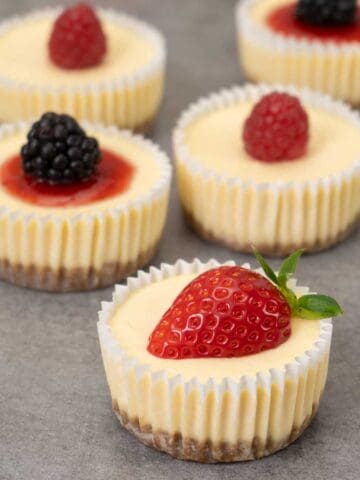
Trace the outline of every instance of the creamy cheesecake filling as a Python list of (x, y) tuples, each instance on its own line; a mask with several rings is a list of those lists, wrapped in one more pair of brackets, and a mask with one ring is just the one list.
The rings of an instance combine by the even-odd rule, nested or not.
[(23, 21), (3, 30), (0, 35), (0, 68), (1, 76), (9, 80), (32, 86), (46, 87), (50, 85), (54, 88), (59, 87), (82, 87), (86, 85), (113, 79), (126, 75), (132, 75), (144, 67), (147, 63), (151, 63), (155, 55), (154, 48), (151, 43), (138, 33), (127, 26), (118, 24), (105, 15), (100, 15), (107, 40), (107, 53), (101, 65), (90, 68), (75, 70), (65, 70), (58, 67), (51, 62), (48, 51), (48, 42), (56, 15), (53, 13), (36, 16), (31, 16)]
[(187, 128), (185, 134), (185, 143), (191, 156), (202, 166), (223, 176), (238, 178), (243, 181), (252, 180), (257, 183), (275, 182), (279, 181), (288, 182), (312, 180), (338, 174), (352, 166), (360, 159), (360, 133), (357, 127), (344, 118), (337, 117), (332, 113), (314, 108), (309, 105), (304, 105), (309, 116), (310, 128), (310, 138), (307, 153), (304, 157), (294, 161), (267, 163), (255, 160), (246, 153), (241, 139), (244, 122), (249, 115), (254, 104), (248, 101), (239, 103), (212, 111), (194, 119)]
[(130, 294), (124, 303), (119, 306), (110, 321), (110, 326), (113, 334), (123, 349), (127, 352), (128, 356), (136, 358), (138, 363), (150, 366), (152, 371), (163, 370), (170, 376), (182, 375), (186, 380), (195, 376), (204, 383), (210, 376), (219, 381), (225, 377), (237, 380), (244, 375), (252, 376), (259, 372), (265, 372), (272, 368), (283, 369), (286, 364), (294, 361), (297, 356), (302, 356), (306, 350), (311, 349), (318, 338), (320, 333), (320, 322), (304, 320), (296, 318), (292, 318), (292, 333), (288, 341), (274, 349), (254, 355), (236, 358), (208, 358), (177, 360), (161, 359), (150, 354), (147, 350), (148, 338), (155, 326), (183, 288), (198, 275), (192, 274), (184, 274), (160, 281), (144, 287)]
[(270, 13), (275, 9), (289, 4), (294, 3), (294, 0), (263, 0), (254, 2), (251, 8), (250, 13), (252, 16), (253, 20), (262, 25), (265, 24)]
[[(113, 134), (97, 131), (92, 131), (87, 129), (87, 134), (97, 138), (101, 147), (121, 156), (134, 167), (134, 174), (131, 182), (129, 188), (120, 194), (116, 195), (109, 199), (98, 201), (75, 207), (68, 207), (62, 208), (38, 206), (24, 201), (20, 198), (14, 196), (7, 192), (1, 185), (1, 177), (0, 180), (0, 206), (5, 205), (10, 209), (15, 209), (20, 208), (24, 214), (32, 212), (44, 213), (48, 212), (59, 217), (68, 216), (70, 209), (72, 214), (76, 215), (82, 213), (94, 213), (94, 209), (105, 209), (123, 206), (147, 193), (154, 187), (161, 177), (161, 168), (158, 161), (150, 152), (142, 147), (131, 139), (115, 133)], [(19, 153), (21, 147), (25, 142), (27, 132), (24, 130), (20, 130), (13, 134), (8, 136), (5, 135), (1, 140), (0, 159), (0, 165), (11, 157)]]

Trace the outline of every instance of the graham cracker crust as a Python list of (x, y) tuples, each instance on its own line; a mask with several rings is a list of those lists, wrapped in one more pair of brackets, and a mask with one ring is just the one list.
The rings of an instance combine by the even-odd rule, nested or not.
[[(132, 128), (129, 129), (136, 133), (141, 134), (151, 133), (152, 129), (154, 125), (156, 115), (153, 115), (152, 117), (140, 124)], [(127, 128), (125, 127), (118, 127), (121, 128)]]
[(183, 460), (189, 460), (201, 463), (224, 463), (254, 460), (270, 455), (286, 447), (298, 438), (312, 421), (318, 410), (318, 405), (313, 405), (312, 414), (306, 418), (300, 428), (294, 428), (291, 432), (287, 439), (281, 442), (275, 442), (269, 437), (265, 444), (255, 437), (252, 443), (239, 442), (236, 444), (229, 444), (225, 442), (215, 444), (209, 440), (201, 442), (191, 438), (183, 438), (181, 433), (170, 434), (163, 431), (153, 432), (151, 426), (140, 426), (138, 419), (130, 420), (127, 414), (119, 409), (117, 402), (113, 400), (113, 408), (122, 426), (135, 436), (138, 440), (147, 446), (167, 453), (175, 458)]
[(101, 270), (79, 268), (70, 269), (61, 268), (57, 272), (48, 267), (44, 267), (40, 268), (34, 265), (25, 267), (21, 265), (13, 265), (6, 261), (0, 261), (0, 279), (23, 287), (50, 292), (61, 292), (84, 291), (102, 288), (112, 285), (150, 262), (150, 260), (154, 254), (157, 243), (145, 252), (141, 254), (134, 260), (126, 263), (117, 262), (105, 264)]
[[(282, 245), (278, 244), (271, 246), (264, 244), (254, 244), (257, 249), (263, 254), (274, 257), (281, 257), (286, 256), (297, 250), (302, 248), (305, 249), (306, 253), (313, 253), (325, 250), (330, 248), (343, 240), (355, 230), (360, 220), (360, 213), (356, 218), (345, 230), (341, 232), (334, 238), (328, 239), (322, 242), (318, 241), (312, 244), (305, 244), (301, 243), (297, 244)], [(222, 245), (236, 251), (240, 251), (248, 253), (253, 253), (252, 244), (241, 244), (237, 242), (227, 241), (207, 230), (196, 220), (192, 214), (183, 208), (185, 220), (192, 230), (201, 237), (208, 241)]]

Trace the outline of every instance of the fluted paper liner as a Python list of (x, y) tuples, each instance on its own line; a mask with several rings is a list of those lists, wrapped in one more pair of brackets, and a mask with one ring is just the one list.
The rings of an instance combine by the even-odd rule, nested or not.
[[(262, 371), (253, 376), (243, 376), (237, 379), (224, 377), (221, 383), (210, 376), (205, 383), (198, 379), (195, 371), (192, 379), (186, 379), (181, 375), (173, 376), (164, 359), (164, 370), (156, 371), (127, 354), (127, 349), (117, 341), (111, 330), (110, 321), (115, 311), (135, 291), (166, 278), (189, 273), (199, 274), (220, 265), (214, 259), (204, 264), (196, 258), (191, 264), (179, 259), (175, 265), (162, 264), (159, 270), (151, 266), (149, 273), (139, 271), (136, 278), (130, 278), (125, 286), (116, 285), (112, 302), (104, 302), (99, 313), (98, 330), (103, 360), (114, 409), (123, 425), (147, 445), (163, 450), (175, 457), (205, 462), (248, 460), (267, 455), (287, 445), (298, 437), (317, 411), (326, 381), (332, 330), (331, 320), (321, 321), (319, 337), (309, 349), (282, 368)], [(305, 294), (309, 288), (296, 287), (296, 282), (292, 280), (292, 286), (298, 294)], [(234, 266), (234, 261), (225, 263)]]
[[(99, 122), (106, 125), (116, 125), (122, 128), (135, 130), (141, 132), (147, 130), (156, 115), (162, 97), (165, 73), (166, 51), (165, 41), (160, 32), (148, 24), (124, 13), (99, 8), (100, 17), (130, 29), (148, 41), (153, 46), (153, 56), (140, 68), (136, 72), (105, 79), (101, 81), (85, 84), (81, 86), (67, 86), (61, 87), (30, 85), (8, 78), (5, 72), (0, 72), (0, 120), (7, 122), (22, 120), (28, 120), (39, 116), (45, 111), (54, 111), (70, 114), (80, 120), (86, 120), (95, 123)], [(4, 34), (14, 26), (40, 17), (57, 16), (62, 10), (48, 8), (23, 16), (14, 17), (0, 24), (0, 36)]]
[(178, 188), (183, 208), (188, 221), (201, 236), (227, 245), (236, 250), (251, 251), (251, 244), (255, 245), (265, 253), (272, 255), (285, 255), (302, 246), (309, 251), (321, 250), (330, 246), (342, 239), (350, 232), (356, 223), (360, 214), (360, 158), (354, 158), (354, 165), (336, 175), (305, 181), (258, 183), (252, 180), (245, 181), (240, 178), (221, 175), (204, 166), (190, 153), (185, 140), (186, 129), (198, 118), (208, 113), (228, 106), (247, 101), (257, 102), (263, 95), (276, 91), (283, 91), (299, 97), (301, 101), (345, 119), (360, 129), (360, 117), (343, 103), (333, 101), (328, 97), (302, 88), (262, 85), (256, 86), (249, 84), (242, 87), (234, 87), (199, 100), (183, 112), (177, 124), (173, 138), (174, 154), (176, 162)]
[(300, 38), (275, 31), (264, 23), (257, 22), (253, 17), (251, 11), (258, 2), (265, 2), (265, 0), (240, 0), (237, 6), (236, 17), (240, 61), (248, 79), (256, 82), (279, 83), (287, 85), (296, 85), (300, 87), (306, 87), (326, 93), (336, 98), (344, 100), (355, 105), (360, 105), (360, 42), (345, 42), (339, 43), (318, 39)]
[[(149, 152), (158, 164), (160, 171), (159, 178), (149, 190), (122, 205), (116, 202), (110, 206), (92, 202), (91, 209), (76, 214), (76, 208), (56, 208), (34, 206), (23, 210), (21, 204), (11, 207), (0, 203), (0, 277), (23, 286), (53, 291), (84, 290), (111, 284), (138, 269), (149, 261), (160, 239), (166, 217), (171, 176), (171, 168), (169, 160), (157, 145), (139, 135), (112, 127), (83, 123), (84, 128), (95, 132), (123, 137)], [(20, 130), (26, 132), (30, 125), (21, 123), (0, 126), (0, 140)]]

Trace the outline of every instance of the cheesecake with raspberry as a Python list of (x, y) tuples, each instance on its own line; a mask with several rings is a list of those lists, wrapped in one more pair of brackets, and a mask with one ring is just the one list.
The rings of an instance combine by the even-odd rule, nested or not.
[(313, 0), (246, 0), (239, 1), (236, 13), (240, 62), (248, 79), (255, 82), (290, 84), (318, 90), (357, 106), (360, 102), (359, 74), (360, 70), (360, 7), (357, 0), (337, 0), (333, 1)]
[(122, 13), (99, 8), (95, 10), (84, 2), (65, 9), (47, 9), (5, 21), (0, 26), (0, 120), (8, 122), (35, 118), (50, 110), (65, 112), (79, 119), (145, 132), (155, 118), (162, 96), (166, 55), (164, 38), (157, 30), (141, 21)]
[(112, 284), (147, 263), (153, 254), (160, 239), (166, 216), (171, 170), (167, 157), (156, 145), (140, 136), (112, 127), (88, 124), (79, 124), (68, 114), (44, 113), (34, 124), (8, 124), (0, 128), (0, 278), (22, 286), (51, 291), (87, 290)]
[(322, 250), (340, 241), (355, 227), (360, 214), (360, 125), (359, 116), (348, 107), (320, 94), (294, 88), (247, 85), (222, 91), (200, 100), (188, 108), (181, 116), (175, 129), (173, 142), (179, 193), (186, 218), (195, 231), (203, 237), (226, 245), (236, 250), (250, 251), (252, 244), (269, 255), (284, 255), (299, 247), (311, 251)]
[(326, 381), (331, 339), (331, 318), (342, 313), (335, 300), (323, 295), (308, 294), (308, 288), (297, 286), (294, 280), (290, 280), (302, 252), (294, 252), (282, 265), (277, 275), (257, 252), (258, 258), (268, 277), (263, 276), (263, 271), (250, 270), (249, 265), (237, 266), (233, 261), (222, 265), (212, 259), (209, 263), (177, 261), (175, 265), (162, 265), (160, 269), (151, 268), (149, 273), (141, 272), (125, 286), (116, 286), (112, 302), (102, 304), (98, 326), (102, 355), (114, 410), (122, 425), (147, 445), (164, 451), (177, 458), (202, 462), (228, 462), (257, 459), (282, 449), (299, 437), (317, 412)]

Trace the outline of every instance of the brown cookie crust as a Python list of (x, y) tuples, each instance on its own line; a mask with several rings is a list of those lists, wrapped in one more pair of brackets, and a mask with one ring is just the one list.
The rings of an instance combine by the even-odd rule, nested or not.
[[(336, 237), (328, 239), (323, 242), (318, 242), (311, 244), (296, 244), (282, 245), (278, 244), (273, 246), (256, 244), (256, 247), (262, 254), (275, 257), (281, 257), (286, 256), (301, 248), (305, 249), (306, 253), (313, 253), (325, 250), (342, 241), (355, 230), (360, 220), (360, 214), (345, 230), (339, 233)], [(207, 230), (203, 227), (199, 221), (195, 219), (192, 213), (183, 209), (185, 221), (196, 234), (208, 241), (225, 246), (235, 251), (240, 251), (248, 253), (252, 253), (253, 249), (251, 244), (241, 244), (237, 242), (229, 242)]]
[(124, 427), (136, 437), (139, 441), (148, 446), (167, 453), (172, 456), (178, 459), (187, 460), (203, 463), (221, 463), (253, 460), (261, 458), (272, 454), (286, 447), (297, 439), (311, 422), (317, 412), (319, 404), (313, 405), (312, 414), (306, 418), (300, 428), (293, 428), (289, 436), (281, 442), (275, 442), (269, 437), (265, 444), (256, 437), (251, 443), (239, 442), (236, 444), (230, 444), (223, 442), (219, 444), (215, 444), (209, 440), (201, 442), (191, 438), (183, 438), (181, 433), (170, 434), (163, 431), (153, 432), (151, 425), (141, 426), (138, 419), (129, 419), (127, 413), (119, 409), (117, 402), (113, 399), (113, 409), (121, 424)]
[[(142, 123), (138, 125), (131, 129), (129, 126), (129, 129), (133, 130), (133, 132), (140, 134), (142, 134), (151, 133), (153, 129), (155, 121), (155, 116), (157, 115), (155, 115), (150, 118), (146, 120)], [(119, 128), (123, 128), (125, 127), (119, 126)]]
[(62, 268), (56, 271), (48, 267), (38, 267), (35, 265), (28, 266), (16, 265), (11, 264), (6, 260), (0, 261), (0, 279), (24, 287), (51, 292), (59, 292), (82, 291), (104, 288), (113, 284), (123, 279), (145, 265), (149, 263), (157, 247), (157, 243), (135, 259), (126, 263), (119, 262), (109, 263), (103, 266), (102, 270), (96, 270), (93, 268), (78, 268), (70, 269)]

